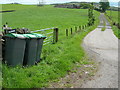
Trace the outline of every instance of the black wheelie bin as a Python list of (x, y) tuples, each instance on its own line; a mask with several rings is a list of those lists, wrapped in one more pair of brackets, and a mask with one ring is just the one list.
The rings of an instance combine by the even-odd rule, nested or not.
[(5, 40), (5, 49), (4, 47), (5, 51), (4, 54), (4, 58), (3, 58), (7, 64), (7, 65), (14, 66), (19, 65), (23, 65), (24, 53), (25, 52), (26, 40), (25, 41), (26, 38), (21, 34), (17, 34), (9, 33), (11, 34), (7, 34), (3, 36)]
[(43, 42), (46, 37), (47, 36), (41, 35), (43, 34), (31, 33), (37, 37), (37, 46), (36, 59), (36, 63), (40, 62), (42, 50)]
[(36, 57), (37, 47), (37, 37), (35, 35), (29, 34), (22, 34), (27, 38), (26, 41), (26, 45), (24, 59), (23, 64), (24, 66), (29, 65), (34, 65), (36, 61)]

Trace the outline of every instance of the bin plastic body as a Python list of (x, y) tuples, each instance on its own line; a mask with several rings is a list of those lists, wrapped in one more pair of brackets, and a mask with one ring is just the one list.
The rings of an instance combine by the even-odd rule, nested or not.
[(43, 44), (43, 40), (45, 39), (38, 39), (37, 42), (37, 49), (36, 58), (36, 62), (40, 62), (41, 58), (42, 48)]
[(25, 52), (23, 65), (34, 65), (36, 61), (36, 57), (37, 47), (37, 37), (35, 35), (27, 34), (22, 34), (27, 38), (26, 41), (26, 45)]
[(4, 59), (8, 65), (12, 66), (21, 65), (23, 64), (24, 54), (26, 42), (24, 37), (22, 35), (14, 34), (9, 34), (5, 35), (4, 39), (5, 37), (5, 52)]
[(35, 35), (38, 39), (37, 40), (37, 47), (36, 58), (36, 62), (40, 62), (41, 55), (42, 51), (43, 42), (46, 37), (41, 34), (33, 33), (31, 34)]

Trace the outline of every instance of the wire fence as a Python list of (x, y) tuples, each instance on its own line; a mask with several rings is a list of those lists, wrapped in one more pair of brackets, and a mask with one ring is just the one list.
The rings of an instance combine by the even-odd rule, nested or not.
[(66, 34), (66, 36), (69, 36), (75, 33), (79, 32), (83, 30), (85, 30), (85, 28), (89, 25), (85, 24), (87, 25), (76, 26), (73, 28), (67, 29), (65, 30)]

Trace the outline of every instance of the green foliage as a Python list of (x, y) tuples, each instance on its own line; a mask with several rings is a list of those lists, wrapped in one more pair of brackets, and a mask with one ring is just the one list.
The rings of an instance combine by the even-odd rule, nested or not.
[(105, 31), (106, 27), (105, 28), (106, 24), (104, 20), (104, 26), (101, 30), (101, 31)]
[(102, 0), (98, 3), (100, 3), (100, 7), (102, 10), (102, 12), (105, 12), (110, 6), (109, 5), (109, 1), (107, 0)]
[(98, 20), (99, 13), (95, 11), (96, 23), (94, 26), (88, 27), (85, 30), (78, 33), (74, 35), (72, 35), (66, 38), (65, 35), (65, 29), (68, 28), (75, 26), (85, 25), (87, 22), (87, 10), (77, 9), (54, 8), (51, 6), (46, 6), (42, 7), (22, 5), (3, 5), (3, 10), (8, 9), (7, 7), (9, 7), (9, 9), (15, 9), (17, 11), (10, 13), (3, 13), (3, 24), (7, 21), (10, 26), (15, 28), (18, 27), (24, 27), (32, 29), (30, 30), (35, 30), (43, 28), (54, 27), (58, 27), (59, 29), (59, 42), (56, 44), (51, 44), (44, 46), (43, 45), (42, 60), (38, 65), (36, 65), (29, 67), (25, 67), (21, 68), (20, 66), (16, 67), (9, 67), (3, 64), (2, 70), (3, 74), (3, 87), (6, 88), (36, 88), (47, 87), (51, 81), (56, 81), (67, 74), (67, 71), (71, 70), (76, 62), (78, 62), (81, 64), (85, 64), (90, 62), (84, 59), (85, 55), (85, 53), (81, 45), (80, 44), (82, 43), (82, 39), (92, 30), (98, 25)]
[(117, 36), (119, 40), (120, 38), (120, 29), (119, 29), (115, 26), (112, 27), (114, 33), (116, 36), (116, 38)]
[(92, 3), (89, 8), (88, 11), (88, 18), (89, 16), (88, 23), (89, 27), (90, 26), (94, 24), (95, 19), (93, 11), (94, 7), (93, 8), (93, 3)]
[(101, 31), (105, 31), (106, 28), (104, 26), (101, 30)]
[(85, 3), (81, 3), (80, 6), (81, 8), (86, 9), (90, 8), (92, 6), (89, 4)]

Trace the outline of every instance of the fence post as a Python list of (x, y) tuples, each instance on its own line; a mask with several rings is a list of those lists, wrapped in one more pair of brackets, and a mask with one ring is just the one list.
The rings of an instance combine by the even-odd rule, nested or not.
[(84, 29), (84, 25), (83, 24), (82, 29)]
[(58, 28), (54, 28), (54, 43), (58, 42)]
[(88, 25), (85, 25), (85, 29), (87, 26)]
[(68, 29), (66, 29), (66, 36), (68, 36)]
[(75, 32), (77, 32), (77, 27), (75, 27)]
[(80, 32), (81, 28), (79, 25), (79, 30)]
[(71, 36), (72, 34), (72, 27), (71, 29)]

